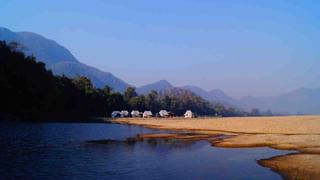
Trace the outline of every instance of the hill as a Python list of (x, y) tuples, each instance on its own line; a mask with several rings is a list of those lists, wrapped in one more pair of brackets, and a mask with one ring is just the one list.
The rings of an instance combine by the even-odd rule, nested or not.
[(270, 97), (245, 97), (238, 100), (238, 105), (244, 108), (248, 109), (254, 107), (265, 110), (269, 109), (280, 113), (289, 114), (320, 114), (320, 89), (299, 88), (291, 92), (285, 93), (278, 96)]
[(145, 94), (149, 93), (153, 90), (159, 92), (169, 90), (174, 88), (174, 86), (166, 80), (162, 80), (149, 84), (139, 87), (136, 89), (137, 93), (141, 94)]
[(34, 55), (36, 59), (46, 64), (46, 68), (52, 70), (54, 74), (59, 75), (63, 74), (71, 78), (77, 76), (86, 76), (92, 80), (93, 84), (97, 87), (102, 87), (108, 85), (116, 91), (122, 92), (129, 86), (127, 83), (113, 75), (112, 73), (102, 71), (98, 69), (84, 64), (80, 62), (74, 57), (70, 51), (61, 45), (54, 41), (46, 38), (38, 34), (30, 32), (13, 32), (8, 29), (0, 27), (0, 40), (4, 40), (8, 42), (16, 42), (22, 45), (22, 51), (28, 55)]
[(138, 92), (142, 93), (146, 93), (152, 90), (159, 91), (165, 91), (173, 89), (181, 89), (188, 90), (208, 101), (212, 103), (220, 103), (227, 107), (236, 107), (246, 111), (250, 111), (255, 108), (265, 111), (271, 110), (273, 112), (284, 114), (320, 114), (320, 89), (316, 89), (300, 88), (293, 91), (276, 96), (272, 97), (252, 97), (248, 96), (239, 99), (230, 97), (226, 93), (219, 89), (215, 89), (208, 91), (202, 89), (196, 86), (189, 86), (175, 87), (166, 81), (162, 80), (154, 83), (143, 86), (138, 88)]

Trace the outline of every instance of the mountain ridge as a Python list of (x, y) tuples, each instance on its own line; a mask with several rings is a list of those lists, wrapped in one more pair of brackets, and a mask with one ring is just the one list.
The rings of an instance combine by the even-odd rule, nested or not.
[(168, 81), (166, 80), (160, 80), (158, 81), (157, 81), (153, 83), (147, 84), (143, 86), (139, 87), (136, 88), (137, 93), (140, 94), (146, 94), (152, 91), (153, 90), (158, 92), (166, 90), (169, 90), (175, 87)]
[[(270, 110), (277, 113), (284, 114), (320, 114), (320, 88), (298, 88), (295, 90), (275, 96), (271, 97), (255, 97), (247, 96), (239, 99), (231, 97), (225, 93), (220, 89), (215, 89), (207, 91), (203, 89), (196, 86), (187, 85), (180, 87), (170, 87), (170, 89), (177, 88), (188, 90), (205, 99), (212, 103), (220, 103), (228, 107), (235, 107), (239, 108), (243, 110), (249, 111), (254, 108), (257, 108), (263, 111), (267, 111)], [(157, 87), (157, 89), (166, 90), (166, 87)], [(140, 89), (144, 87), (149, 87), (148, 85), (144, 85), (137, 89)], [(158, 82), (157, 85), (161, 85)], [(155, 84), (154, 82), (150, 84)]]
[(23, 51), (28, 55), (34, 55), (38, 60), (43, 62), (46, 64), (46, 68), (52, 70), (54, 74), (59, 75), (65, 75), (69, 77), (74, 77), (78, 75), (82, 75), (86, 76), (92, 80), (93, 84), (97, 87), (101, 87), (107, 85), (116, 91), (122, 92), (131, 85), (118, 78), (111, 73), (102, 71), (94, 67), (89, 66), (84, 64), (77, 60), (69, 50), (56, 42), (43, 36), (36, 33), (23, 31), (24, 32), (14, 32), (6, 28), (0, 27), (0, 40), (4, 40), (10, 42), (15, 41), (23, 46)]

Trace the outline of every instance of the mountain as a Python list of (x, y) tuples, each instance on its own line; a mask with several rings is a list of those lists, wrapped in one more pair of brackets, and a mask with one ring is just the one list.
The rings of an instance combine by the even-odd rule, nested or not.
[(254, 108), (257, 108), (263, 111), (271, 110), (273, 112), (285, 114), (320, 114), (320, 89), (316, 89), (300, 88), (291, 92), (285, 93), (277, 96), (271, 97), (246, 97), (238, 99), (231, 97), (227, 95), (221, 90), (217, 89), (209, 91), (206, 91), (200, 88), (193, 86), (185, 86), (181, 88), (187, 89), (207, 100), (211, 102), (217, 102), (221, 103), (226, 106), (234, 106), (244, 110), (249, 111)]
[(84, 76), (89, 77), (93, 84), (97, 87), (102, 87), (106, 85), (110, 86), (113, 90), (121, 92), (124, 92), (129, 85), (123, 81), (116, 77), (111, 73), (107, 72), (104, 72), (96, 68), (92, 67), (89, 66), (82, 63), (73, 62), (69, 61), (65, 61), (65, 62), (56, 63), (49, 68), (56, 74), (65, 75), (72, 78), (77, 76), (80, 75)]
[(137, 88), (136, 90), (138, 94), (146, 94), (153, 90), (159, 92), (169, 90), (174, 88), (174, 86), (167, 81), (165, 80), (161, 80), (159, 81), (158, 81), (154, 83), (148, 84)]
[(232, 98), (225, 94), (222, 90), (218, 89), (210, 90), (212, 91), (206, 91), (198, 87), (194, 86), (184, 86), (180, 88), (184, 89), (189, 90), (207, 100), (213, 103), (221, 103), (226, 106), (231, 107), (229, 106), (233, 106), (236, 104), (236, 100)]
[(18, 42), (20, 44), (24, 46), (24, 52), (30, 55), (32, 54), (39, 60), (45, 62), (47, 66), (50, 66), (56, 63), (68, 61), (74, 62), (78, 62), (75, 57), (71, 54), (69, 50), (58, 44), (54, 41), (37, 34), (29, 32), (13, 32), (5, 28), (0, 28), (0, 40), (5, 40), (9, 42), (12, 41)]
[(54, 74), (61, 75), (63, 74), (69, 77), (74, 77), (80, 75), (86, 76), (92, 80), (93, 84), (97, 87), (101, 87), (107, 85), (117, 91), (123, 92), (130, 85), (108, 72), (104, 72), (98, 69), (84, 64), (80, 62), (74, 57), (70, 51), (56, 42), (35, 33), (27, 32), (13, 32), (8, 29), (0, 27), (0, 40), (4, 40), (8, 42), (17, 42), (22, 45), (22, 49), (26, 54), (30, 55), (34, 55), (38, 60), (43, 62), (46, 64), (46, 68), (52, 70)]
[(234, 102), (237, 101), (227, 95), (221, 90), (217, 89), (209, 91), (206, 91), (198, 87), (194, 86), (190, 86), (176, 87), (174, 86), (166, 80), (161, 80), (156, 82), (149, 84), (136, 88), (136, 91), (140, 94), (146, 94), (152, 91), (153, 90), (159, 92), (169, 92), (172, 90), (179, 91), (186, 91), (191, 92), (197, 95), (210, 102), (215, 103), (221, 103), (226, 106), (229, 107), (234, 107)]
[(285, 114), (320, 114), (320, 89), (314, 89), (302, 88), (295, 90), (291, 92), (285, 93), (278, 96), (270, 97), (246, 97), (238, 99), (230, 97), (221, 90), (220, 89), (216, 89), (209, 91), (204, 90), (196, 86), (191, 86), (175, 87), (168, 82), (164, 80), (153, 83), (137, 88), (138, 93), (146, 94), (152, 90), (161, 91), (167, 91), (173, 89), (182, 89), (190, 91), (208, 101), (214, 103), (220, 103), (228, 107), (235, 107), (239, 108), (243, 110), (250, 111), (254, 108), (257, 108), (263, 111), (271, 110), (273, 112)]
[(241, 98), (238, 105), (246, 109), (254, 107), (264, 110), (270, 109), (271, 111), (287, 114), (320, 114), (320, 89), (299, 88), (299, 89), (273, 97), (264, 97), (260, 98), (254, 97), (249, 97)]

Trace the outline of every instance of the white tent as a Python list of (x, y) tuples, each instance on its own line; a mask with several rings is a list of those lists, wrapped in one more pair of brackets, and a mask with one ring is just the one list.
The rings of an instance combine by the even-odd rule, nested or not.
[(121, 117), (123, 118), (124, 117), (128, 117), (129, 116), (129, 112), (125, 110), (122, 110), (120, 113)]
[(114, 118), (121, 116), (121, 113), (118, 111), (114, 111), (111, 113), (111, 117)]
[(134, 117), (141, 117), (140, 114), (142, 113), (138, 112), (140, 111), (134, 110), (131, 112), (131, 116)]
[(143, 116), (143, 118), (148, 118), (153, 116), (151, 115), (153, 115), (151, 111), (144, 111)]
[(169, 115), (170, 114), (166, 111), (168, 110), (161, 110), (159, 113), (160, 117), (168, 117)]
[(186, 119), (187, 118), (193, 118), (193, 112), (191, 110), (187, 110), (184, 115)]

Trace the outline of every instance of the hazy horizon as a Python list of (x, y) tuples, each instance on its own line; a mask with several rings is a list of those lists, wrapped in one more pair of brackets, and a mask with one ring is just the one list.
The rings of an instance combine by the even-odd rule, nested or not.
[(148, 1), (102, 1), (94, 0), (89, 3), (74, 1), (64, 1), (46, 2), (38, 0), (30, 2), (24, 2), (12, 0), (4, 0), (0, 6), (0, 25), (14, 31), (25, 31), (34, 32), (56, 41), (70, 50), (77, 59), (84, 63), (112, 73), (132, 85), (139, 86), (164, 79), (176, 86), (194, 85), (207, 90), (216, 89), (221, 89), (233, 97), (252, 96), (272, 96), (291, 91), (300, 87), (313, 88), (319, 88), (320, 80), (319, 61), (320, 38), (318, 17), (320, 17), (320, 1), (294, 1), (286, 2), (274, 1), (262, 2), (248, 1), (244, 2), (236, 1), (171, 1), (152, 2)]

